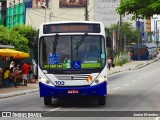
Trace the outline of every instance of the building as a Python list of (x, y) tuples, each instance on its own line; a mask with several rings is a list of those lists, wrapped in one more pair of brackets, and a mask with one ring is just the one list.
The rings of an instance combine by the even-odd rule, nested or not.
[[(85, 11), (86, 5), (87, 0), (38, 0), (30, 0), (25, 2), (26, 8), (26, 22), (27, 26), (28, 24), (33, 26), (37, 28), (39, 28), (40, 24), (45, 23), (43, 22), (58, 21), (70, 21), (85, 20)], [(93, 11), (90, 11), (89, 14), (89, 20), (93, 20)], [(88, 10), (89, 8), (90, 10), (92, 5), (93, 7), (93, 2), (90, 2), (93, 0), (89, 0)], [(46, 3), (46, 8), (45, 6)], [(72, 1), (74, 2), (71, 2)]]
[[(45, 22), (56, 21), (74, 21), (85, 20), (86, 8), (89, 8), (87, 9), (88, 13), (87, 17), (89, 21), (98, 21), (102, 22), (108, 27), (112, 24), (117, 24), (120, 19), (120, 15), (117, 14), (116, 8), (119, 6), (120, 0), (0, 0), (1, 1), (5, 1), (6, 3), (6, 14), (5, 20), (3, 17), (3, 21), (7, 23), (3, 24), (9, 28), (17, 24), (22, 24), (31, 25), (36, 28), (38, 29), (40, 25), (41, 24)], [(123, 21), (128, 21), (133, 22), (130, 16), (125, 16), (124, 18), (123, 16)], [(133, 25), (135, 26), (135, 20)], [(4, 4), (0, 6), (5, 6)], [(1, 16), (0, 19), (2, 18)]]
[(23, 0), (0, 0), (1, 10), (0, 15), (0, 19), (1, 23), (0, 24), (1, 24), (7, 27), (8, 28), (12, 27), (13, 26), (19, 24), (23, 24), (21, 25), (25, 24), (25, 6)]

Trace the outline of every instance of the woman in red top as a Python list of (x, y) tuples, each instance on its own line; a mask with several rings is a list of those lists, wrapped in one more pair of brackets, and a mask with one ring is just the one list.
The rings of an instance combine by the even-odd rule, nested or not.
[(28, 66), (23, 60), (22, 63), (22, 78), (24, 81), (24, 86), (27, 86), (27, 82), (29, 81), (27, 81), (28, 71)]
[(133, 55), (134, 54), (130, 53), (130, 58), (131, 62), (133, 59)]

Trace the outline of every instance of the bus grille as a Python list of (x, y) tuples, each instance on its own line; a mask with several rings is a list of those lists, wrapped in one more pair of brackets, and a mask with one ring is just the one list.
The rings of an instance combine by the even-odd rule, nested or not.
[(60, 74), (62, 75), (55, 75), (56, 78), (60, 80), (84, 80), (90, 76), (92, 74), (76, 74), (68, 75), (64, 74), (66, 75)]

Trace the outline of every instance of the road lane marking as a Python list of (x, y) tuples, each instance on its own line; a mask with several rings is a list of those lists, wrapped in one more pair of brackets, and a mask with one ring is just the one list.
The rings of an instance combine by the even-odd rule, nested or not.
[(46, 114), (50, 112), (55, 111), (63, 107), (58, 107), (53, 109), (52, 109), (48, 111), (44, 112), (44, 114)]
[(145, 78), (147, 75), (144, 75)]
[(115, 89), (119, 89), (121, 87), (115, 87), (117, 88), (112, 88)]
[(130, 84), (123, 84), (127, 86)]
[(133, 81), (131, 82), (135, 82), (137, 81)]
[(156, 119), (154, 120), (160, 120), (160, 117), (156, 117)]
[(51, 110), (48, 111), (55, 111), (63, 107), (57, 107), (59, 108), (55, 108)]

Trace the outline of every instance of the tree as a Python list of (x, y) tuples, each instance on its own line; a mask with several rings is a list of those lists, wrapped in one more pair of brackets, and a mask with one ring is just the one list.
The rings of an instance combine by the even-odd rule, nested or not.
[(19, 32), (15, 31), (9, 31), (8, 36), (9, 34), (10, 43), (8, 43), (16, 47), (15, 48), (15, 49), (21, 51), (25, 52), (29, 52), (28, 39), (19, 34)]
[[(113, 24), (108, 28), (109, 32), (109, 35), (112, 36), (112, 32), (115, 31), (117, 34), (116, 33), (117, 39), (117, 45), (119, 45), (118, 49), (119, 47), (121, 50), (124, 46), (124, 35), (126, 35), (126, 42), (128, 45), (132, 43), (136, 43), (138, 40), (139, 35), (140, 37), (141, 32), (140, 31), (135, 29), (135, 28), (132, 27), (131, 23), (125, 22), (123, 22), (121, 28), (121, 35), (120, 33), (121, 37), (120, 35), (121, 40), (119, 41), (118, 40), (118, 31), (119, 33), (118, 28), (118, 24)], [(122, 46), (120, 46), (120, 42), (122, 43)]]
[(8, 33), (8, 31), (5, 27), (1, 25), (0, 28), (0, 43), (6, 45), (10, 43), (10, 41), (9, 37), (7, 33)]
[(33, 47), (34, 42), (38, 32), (36, 31), (38, 30), (36, 30), (30, 26), (26, 26), (18, 25), (19, 26), (15, 26), (9, 29), (5, 28), (7, 27), (1, 26), (0, 27), (0, 44), (8, 45), (12, 45), (15, 46), (15, 49), (21, 51), (25, 52), (29, 52), (29, 47)]
[(19, 33), (21, 36), (25, 37), (28, 41), (28, 43), (29, 47), (33, 47), (34, 46), (36, 37), (38, 33), (36, 29), (31, 26), (18, 25), (13, 27), (10, 29), (12, 32), (16, 32), (15, 31)]
[(155, 14), (160, 14), (160, 9), (159, 11), (160, 5), (160, 0), (121, 0), (120, 5), (117, 9), (118, 13), (122, 15), (129, 14), (133, 14), (133, 19), (142, 18), (149, 18), (153, 16)]

